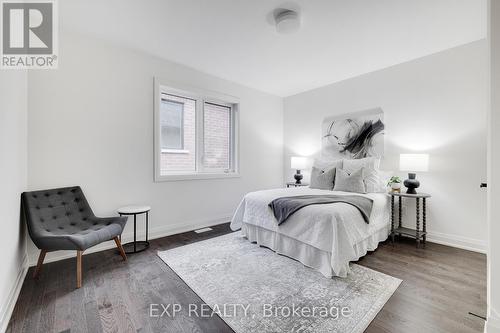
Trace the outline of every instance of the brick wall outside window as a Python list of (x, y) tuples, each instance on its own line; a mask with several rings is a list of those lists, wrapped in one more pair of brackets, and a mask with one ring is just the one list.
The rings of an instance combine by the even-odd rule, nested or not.
[(203, 165), (205, 169), (229, 169), (230, 165), (229, 153), (230, 143), (230, 131), (231, 109), (228, 107), (205, 103), (204, 112), (204, 158)]
[(184, 149), (188, 153), (161, 153), (161, 173), (164, 174), (167, 172), (176, 171), (195, 171), (196, 169), (196, 123), (196, 102), (191, 99), (168, 95), (168, 99), (184, 103), (184, 128), (183, 132), (184, 136)]

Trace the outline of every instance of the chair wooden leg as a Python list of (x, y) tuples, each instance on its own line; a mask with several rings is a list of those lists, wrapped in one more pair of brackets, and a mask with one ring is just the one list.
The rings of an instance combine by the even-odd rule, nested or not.
[(121, 243), (120, 239), (117, 237), (115, 237), (114, 240), (118, 249), (120, 253), (125, 262), (127, 259), (127, 257)]
[(77, 250), (77, 288), (81, 288), (82, 282), (82, 255), (83, 251)]
[(36, 268), (35, 269), (33, 274), (33, 278), (36, 279), (38, 278), (41, 271), (44, 259), (47, 251), (45, 250), (41, 250), (39, 256)]

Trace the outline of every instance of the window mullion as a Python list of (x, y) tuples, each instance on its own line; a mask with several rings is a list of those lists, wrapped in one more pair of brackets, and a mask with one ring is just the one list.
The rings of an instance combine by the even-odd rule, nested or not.
[(203, 114), (204, 102), (203, 98), (199, 97), (196, 100), (196, 172), (203, 172), (204, 145), (204, 116)]
[(234, 114), (234, 106), (232, 106), (230, 110), (230, 118), (229, 139), (229, 145), (230, 149), (229, 154), (229, 172), (233, 172), (233, 170), (235, 170), (234, 162), (235, 158), (234, 159), (235, 150), (234, 143), (235, 143), (234, 139), (235, 135), (234, 130), (235, 119)]
[(239, 109), (238, 105), (233, 105), (231, 114), (232, 118), (232, 134), (231, 141), (232, 153), (231, 166), (232, 172), (239, 172), (239, 155), (238, 157), (239, 151), (239, 112), (238, 114)]

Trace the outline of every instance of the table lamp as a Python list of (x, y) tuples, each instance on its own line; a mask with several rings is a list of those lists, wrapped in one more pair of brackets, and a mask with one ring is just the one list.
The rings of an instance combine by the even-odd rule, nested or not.
[(291, 157), (291, 168), (296, 170), (296, 175), (295, 173), (294, 177), (296, 181), (296, 184), (301, 184), (301, 179), (302, 181), (303, 175), (301, 174), (301, 170), (305, 169), (307, 166), (307, 158), (305, 157), (297, 157), (293, 156), (295, 157)]
[(400, 171), (408, 171), (408, 178), (404, 182), (404, 186), (407, 187), (407, 194), (417, 194), (416, 189), (420, 186), (420, 182), (416, 178), (416, 173), (414, 172), (420, 171), (424, 172), (428, 171), (429, 154), (400, 154)]

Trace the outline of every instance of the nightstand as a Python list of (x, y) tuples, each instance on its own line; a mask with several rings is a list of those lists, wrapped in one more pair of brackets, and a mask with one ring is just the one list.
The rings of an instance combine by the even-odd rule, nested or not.
[(287, 182), (286, 185), (287, 188), (292, 187), (306, 187), (310, 185), (307, 183), (302, 183), (298, 184), (294, 182)]
[[(391, 197), (391, 240), (394, 245), (394, 238), (397, 233), (399, 236), (403, 235), (412, 237), (416, 239), (416, 245), (418, 249), (421, 239), (425, 248), (427, 231), (426, 230), (426, 199), (431, 197), (431, 195), (424, 193), (411, 194), (403, 193), (388, 193)], [(402, 198), (411, 198), (416, 200), (416, 229), (402, 227)], [(398, 227), (395, 229), (395, 197), (398, 197), (399, 215)], [(420, 230), (420, 215), (421, 213), (420, 202), (422, 199), (422, 230)]]

